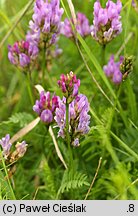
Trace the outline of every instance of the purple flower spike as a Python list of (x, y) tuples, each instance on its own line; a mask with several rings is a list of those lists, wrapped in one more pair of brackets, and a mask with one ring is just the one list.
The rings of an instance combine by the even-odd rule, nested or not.
[(7, 159), (7, 157), (8, 157), (10, 153), (10, 149), (12, 145), (10, 142), (10, 135), (8, 134), (0, 140), (0, 144), (3, 150), (2, 152), (5, 159)]
[[(78, 145), (79, 147), (79, 140), (80, 136), (87, 134), (89, 132), (90, 116), (88, 115), (89, 109), (89, 105), (88, 100), (86, 96), (82, 94), (79, 94), (69, 105), (69, 131), (71, 139), (72, 145), (77, 147)], [(59, 137), (60, 135), (63, 139), (65, 137), (66, 133), (65, 134), (66, 126), (66, 99), (64, 96), (62, 100), (59, 100), (59, 106), (56, 110), (55, 114), (56, 114), (54, 118), (57, 123), (58, 127), (60, 128), (58, 134)]]
[[(79, 12), (77, 14), (77, 20), (76, 29), (79, 34), (83, 37), (85, 37), (89, 35), (90, 35), (91, 31), (91, 26), (89, 25), (89, 21), (85, 15)], [(65, 19), (63, 23), (62, 24), (61, 33), (67, 37), (68, 38), (73, 38), (74, 35), (71, 24), (70, 23), (71, 21), (73, 25), (74, 24), (73, 21), (73, 19), (67, 20), (69, 19)]]
[(91, 33), (93, 38), (101, 44), (105, 44), (109, 42), (119, 34), (121, 33), (122, 29), (122, 24), (120, 20), (121, 18), (120, 14), (122, 7), (121, 1), (119, 0), (117, 0), (117, 3), (112, 2), (114, 1), (108, 0), (108, 2), (106, 4), (106, 8), (102, 8), (99, 0), (97, 0), (94, 4), (94, 18), (93, 22), (92, 31)]
[(80, 80), (76, 78), (76, 74), (75, 76), (72, 71), (70, 73), (66, 75), (62, 74), (60, 77), (60, 80), (58, 80), (58, 84), (62, 91), (64, 95), (67, 99), (67, 102), (70, 103), (78, 94), (78, 89), (80, 85)]
[(24, 69), (25, 68), (29, 66), (33, 61), (34, 60), (35, 60), (38, 54), (38, 50), (37, 46), (33, 45), (32, 46), (29, 42), (25, 41), (22, 41), (18, 42), (14, 42), (16, 43), (12, 46), (9, 45), (8, 48), (9, 52), (8, 53), (8, 57), (11, 63), (19, 67)]
[(53, 95), (51, 99), (50, 92), (46, 92), (42, 91), (40, 94), (40, 99), (35, 101), (37, 102), (35, 104), (33, 107), (33, 110), (40, 116), (41, 120), (47, 124), (50, 124), (53, 120), (53, 116), (57, 107), (59, 106), (59, 102), (58, 104), (59, 99), (58, 96), (54, 95)]
[(123, 75), (120, 70), (120, 66), (124, 59), (124, 57), (122, 56), (120, 57), (120, 61), (116, 63), (114, 60), (114, 56), (112, 55), (110, 58), (110, 59), (107, 65), (104, 66), (103, 69), (107, 77), (111, 78), (112, 80), (115, 84), (119, 84), (121, 83), (123, 79)]
[(47, 41), (47, 46), (49, 47), (51, 45), (56, 43), (58, 39), (59, 31), (60, 33), (61, 23), (61, 18), (64, 11), (63, 8), (60, 8), (60, 1), (58, 0), (50, 0), (52, 1), (44, 0), (36, 0), (34, 7), (34, 13), (32, 17), (32, 20), (29, 22), (30, 30), (27, 34), (26, 39), (32, 44), (34, 44), (41, 47), (41, 43), (42, 43), (45, 41)]

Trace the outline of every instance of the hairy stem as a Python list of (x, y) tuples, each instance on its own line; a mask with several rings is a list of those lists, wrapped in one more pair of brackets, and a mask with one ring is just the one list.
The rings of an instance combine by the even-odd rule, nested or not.
[(68, 145), (69, 147), (70, 145), (70, 141), (69, 128), (69, 105), (66, 101), (66, 138)]
[(73, 164), (73, 157), (71, 149), (71, 145), (70, 140), (71, 142), (70, 138), (69, 129), (69, 105), (67, 101), (66, 103), (66, 139), (68, 146), (69, 153), (70, 157), (70, 164), (69, 162), (71, 168)]

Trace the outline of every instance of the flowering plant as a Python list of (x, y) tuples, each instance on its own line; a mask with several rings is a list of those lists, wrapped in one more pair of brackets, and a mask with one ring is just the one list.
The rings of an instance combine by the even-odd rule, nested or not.
[(117, 3), (112, 2), (114, 1), (108, 0), (108, 2), (106, 4), (106, 8), (102, 8), (99, 0), (97, 0), (94, 4), (94, 18), (93, 22), (92, 31), (91, 33), (93, 38), (101, 44), (105, 44), (109, 42), (119, 34), (121, 33), (122, 29), (122, 24), (120, 20), (121, 18), (120, 14), (122, 7), (121, 1), (119, 0), (117, 0)]

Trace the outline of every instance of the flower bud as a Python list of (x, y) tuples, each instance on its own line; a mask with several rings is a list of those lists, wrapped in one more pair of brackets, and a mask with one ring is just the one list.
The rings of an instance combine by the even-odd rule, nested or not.
[(58, 84), (62, 91), (64, 95), (67, 100), (67, 103), (71, 103), (74, 98), (78, 95), (78, 89), (80, 85), (80, 80), (76, 78), (76, 74), (75, 76), (72, 71), (69, 74), (65, 75), (63, 74), (60, 76), (60, 80), (58, 80)]
[(133, 71), (133, 67), (134, 57), (132, 56), (128, 56), (130, 57), (125, 57), (123, 61), (120, 65), (120, 69), (123, 75), (123, 80), (126, 79), (126, 78), (130, 72), (131, 73)]

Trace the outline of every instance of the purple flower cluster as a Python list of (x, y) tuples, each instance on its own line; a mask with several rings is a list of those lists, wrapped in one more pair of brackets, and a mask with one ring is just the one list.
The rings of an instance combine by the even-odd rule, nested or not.
[[(76, 30), (82, 37), (86, 37), (86, 36), (90, 35), (91, 31), (92, 30), (90, 24), (89, 26), (89, 21), (85, 15), (79, 12), (78, 12), (76, 17), (77, 21), (76, 26)], [(71, 24), (71, 23), (74, 24), (73, 19), (70, 19), (70, 20), (66, 18), (62, 24), (61, 33), (62, 34), (66, 36), (68, 38), (73, 38), (74, 35), (73, 30)]]
[(8, 48), (9, 52), (8, 53), (8, 57), (11, 63), (19, 67), (24, 68), (29, 67), (29, 66), (36, 58), (38, 54), (38, 50), (37, 46), (33, 45), (32, 45), (27, 41), (21, 41), (19, 42), (14, 42), (16, 43), (12, 46), (9, 45)]
[(76, 74), (75, 76), (72, 71), (70, 73), (66, 75), (62, 74), (60, 77), (60, 80), (58, 80), (58, 84), (62, 91), (65, 97), (67, 98), (67, 102), (70, 103), (74, 98), (75, 97), (78, 95), (78, 89), (80, 85), (80, 80), (76, 78)]
[(114, 60), (114, 56), (113, 54), (110, 58), (110, 59), (107, 65), (104, 66), (103, 69), (107, 77), (111, 78), (114, 83), (116, 84), (120, 84), (122, 82), (123, 76), (123, 75), (120, 70), (120, 66), (124, 59), (123, 55), (122, 57), (121, 55), (120, 60), (119, 62), (115, 62)]
[(119, 0), (117, 0), (117, 3), (112, 2), (114, 1), (108, 0), (108, 2), (106, 4), (106, 8), (102, 8), (99, 0), (97, 0), (94, 5), (94, 18), (92, 30), (91, 35), (92, 33), (93, 38), (99, 42), (101, 44), (105, 44), (109, 42), (119, 34), (122, 30), (122, 24), (120, 20), (121, 18), (120, 14), (122, 7), (121, 1)]
[(41, 119), (44, 123), (49, 124), (53, 121), (53, 115), (55, 111), (55, 110), (58, 106), (58, 102), (59, 98), (55, 95), (53, 95), (51, 99), (50, 94), (50, 92), (46, 92), (42, 91), (40, 94), (40, 100), (36, 100), (36, 102), (34, 106), (33, 105), (33, 110), (39, 115)]
[[(71, 142), (73, 146), (79, 146), (79, 140), (80, 136), (88, 133), (89, 131), (90, 116), (88, 114), (89, 109), (89, 105), (88, 100), (86, 96), (82, 94), (80, 94), (76, 96), (76, 97), (69, 105), (69, 133), (71, 138)], [(65, 137), (66, 133), (65, 134), (66, 130), (66, 99), (64, 96), (62, 100), (59, 100), (59, 106), (56, 110), (55, 114), (56, 114), (54, 119), (57, 123), (57, 124), (60, 129), (58, 133), (58, 136), (60, 136), (63, 138)]]
[(60, 1), (58, 0), (50, 0), (52, 1), (44, 0), (36, 0), (34, 7), (34, 13), (32, 19), (29, 23), (30, 30), (27, 35), (26, 37), (28, 42), (29, 41), (32, 45), (33, 44), (40, 46), (41, 41), (42, 42), (46, 42), (48, 45), (56, 43), (58, 34), (59, 34), (61, 25), (61, 17), (63, 13), (64, 12), (62, 8), (60, 8)]
[(5, 159), (7, 159), (7, 157), (8, 157), (10, 153), (10, 149), (12, 145), (10, 142), (10, 135), (8, 134), (0, 140), (0, 144), (2, 148), (3, 151), (2, 152)]
[(19, 142), (14, 146), (16, 147), (15, 151), (11, 152), (10, 150), (11, 150), (12, 143), (10, 141), (10, 135), (8, 134), (0, 140), (0, 144), (2, 148), (3, 151), (2, 152), (3, 155), (6, 160), (8, 159), (11, 162), (13, 162), (17, 160), (21, 157), (23, 157), (27, 149), (27, 145), (25, 141), (22, 141), (20, 144)]
[[(80, 80), (72, 73), (74, 72), (70, 72), (70, 73), (66, 75), (63, 74), (60, 76), (60, 80), (58, 80), (58, 84), (62, 91), (64, 95), (63, 99), (61, 100), (59, 96), (53, 95), (51, 98), (50, 93), (51, 92), (47, 92), (41, 91), (39, 100), (36, 100), (34, 107), (33, 105), (33, 110), (39, 115), (41, 120), (46, 124), (49, 126), (50, 124), (51, 123), (55, 121), (60, 129), (57, 135), (67, 139), (68, 134), (70, 138), (69, 143), (70, 143), (74, 146), (78, 146), (79, 144), (79, 140), (80, 136), (81, 136), (88, 133), (89, 129), (90, 117), (88, 114), (89, 110), (89, 105), (87, 97), (85, 95), (81, 94), (78, 95), (78, 89), (80, 85)], [(65, 119), (68, 118), (67, 120)]]
[(34, 13), (32, 17), (32, 19), (29, 23), (29, 27), (30, 29), (27, 34), (26, 37), (26, 41), (17, 42), (12, 46), (8, 46), (9, 51), (8, 53), (8, 57), (11, 63), (15, 65), (24, 69), (30, 65), (36, 58), (38, 55), (39, 50), (44, 49), (46, 50), (47, 62), (49, 56), (52, 57), (56, 57), (61, 53), (61, 49), (56, 48), (56, 50), (52, 51), (50, 50), (51, 46), (51, 45), (56, 44), (58, 40), (58, 36), (60, 32), (61, 24), (61, 17), (63, 13), (63, 9), (59, 7), (60, 3), (60, 0), (36, 0), (35, 4), (34, 5)]

